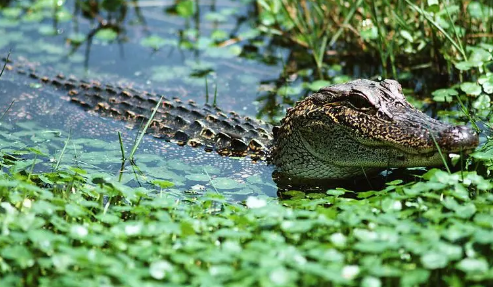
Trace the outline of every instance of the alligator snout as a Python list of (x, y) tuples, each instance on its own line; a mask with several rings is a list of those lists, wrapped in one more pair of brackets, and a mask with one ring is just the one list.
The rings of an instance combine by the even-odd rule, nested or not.
[(477, 147), (479, 143), (479, 135), (472, 129), (466, 126), (452, 126), (440, 132), (436, 140), (440, 148), (447, 152), (457, 152), (469, 150), (473, 149)]

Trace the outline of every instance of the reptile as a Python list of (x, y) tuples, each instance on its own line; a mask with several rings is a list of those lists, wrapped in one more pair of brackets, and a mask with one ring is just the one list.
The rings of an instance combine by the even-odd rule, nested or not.
[(407, 101), (398, 82), (394, 80), (373, 81), (361, 79), (326, 87), (296, 103), (294, 107), (288, 109), (279, 126), (273, 126), (260, 120), (240, 116), (235, 112), (226, 112), (215, 106), (208, 105), (200, 106), (192, 101), (185, 102), (176, 97), (172, 98), (163, 97), (157, 93), (139, 90), (129, 86), (103, 84), (98, 81), (79, 80), (74, 77), (60, 74), (49, 76), (37, 72), (35, 65), (9, 62), (6, 66), (6, 72), (13, 74), (22, 74), (60, 90), (64, 90), (69, 100), (89, 111), (103, 116), (135, 123), (147, 122), (153, 110), (161, 99), (161, 104), (151, 122), (148, 134), (181, 145), (200, 147), (209, 152), (215, 151), (224, 156), (248, 156), (255, 160), (266, 160), (275, 166), (278, 173), (293, 179), (335, 180), (351, 178), (393, 167), (439, 166), (443, 164), (443, 156), (453, 153), (467, 153), (477, 147), (479, 140), (478, 134), (466, 126), (456, 126), (434, 119), (415, 108)]

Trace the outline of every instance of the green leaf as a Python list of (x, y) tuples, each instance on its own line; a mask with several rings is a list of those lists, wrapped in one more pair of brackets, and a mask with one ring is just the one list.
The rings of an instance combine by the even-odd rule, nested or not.
[(489, 268), (488, 263), (485, 259), (481, 258), (475, 259), (477, 258), (465, 258), (457, 264), (457, 268), (467, 273), (477, 274), (478, 273), (485, 273), (487, 272)]
[(489, 94), (493, 94), (493, 75), (488, 76), (490, 77), (480, 77), (478, 80), (478, 81), (482, 86), (485, 93)]
[(471, 184), (475, 185), (479, 190), (481, 190), (485, 191), (490, 189), (493, 188), (493, 182), (487, 179), (482, 176), (477, 174), (478, 173), (474, 171), (472, 172), (468, 172), (464, 178), (464, 184), (468, 186)]
[(28, 148), (29, 151), (39, 156), (48, 157), (48, 155), (37, 149), (33, 148)]
[(102, 29), (97, 32), (96, 33), (94, 37), (102, 41), (110, 42), (114, 40), (118, 37), (118, 33), (113, 30), (114, 29), (105, 28), (103, 29)]
[(228, 33), (226, 31), (217, 29), (211, 33), (211, 38), (214, 40), (219, 40), (226, 39), (228, 37)]
[(467, 11), (471, 17), (482, 20), (482, 18), (488, 14), (484, 14), (483, 8), (483, 4), (477, 1), (472, 1), (468, 4), (467, 9)]
[(20, 16), (22, 12), (22, 9), (18, 7), (5, 7), (1, 10), (3, 15), (8, 18), (16, 18)]
[(71, 43), (76, 44), (81, 44), (85, 41), (86, 37), (87, 36), (81, 33), (71, 33), (67, 38)]
[(465, 218), (465, 219), (469, 218), (475, 214), (477, 210), (475, 205), (472, 203), (467, 203), (456, 207), (455, 210), (456, 216), (461, 218)]
[(177, 4), (176, 9), (177, 12), (181, 17), (188, 18), (194, 15), (195, 11), (195, 2), (192, 0), (183, 0), (185, 1), (181, 1)]
[(447, 266), (448, 262), (447, 256), (444, 254), (432, 251), (432, 252), (425, 253), (425, 254), (421, 256), (421, 262), (425, 268), (430, 269), (436, 269), (443, 268)]
[(106, 10), (111, 12), (115, 12), (116, 11), (125, 4), (124, 1), (125, 0), (103, 0), (101, 6), (102, 7)]
[(228, 19), (228, 17), (227, 16), (220, 13), (214, 12), (210, 12), (205, 15), (205, 19), (208, 21), (222, 22), (226, 22)]
[(55, 268), (55, 270), (61, 273), (65, 272), (72, 264), (78, 260), (76, 259), (71, 257), (70, 255), (66, 254), (56, 254), (51, 257), (51, 259), (52, 263)]
[(328, 86), (332, 83), (329, 81), (321, 80), (317, 80), (310, 83), (308, 87), (308, 88), (313, 91), (317, 91), (324, 87)]
[(474, 101), (472, 106), (476, 109), (482, 111), (487, 111), (489, 112), (491, 105), (491, 101), (490, 96), (483, 94), (482, 94)]
[(472, 48), (472, 53), (469, 58), (468, 61), (472, 62), (481, 63), (488, 62), (492, 60), (492, 53), (485, 50), (481, 48)]
[(163, 180), (154, 180), (150, 182), (155, 185), (160, 187), (161, 188), (166, 189), (164, 188), (169, 188), (174, 186), (174, 183), (173, 183), (169, 181)]
[(73, 203), (70, 203), (65, 206), (65, 210), (67, 214), (73, 217), (81, 217), (85, 215), (86, 213), (86, 211), (80, 206)]
[(141, 39), (140, 43), (142, 46), (151, 48), (155, 50), (158, 50), (167, 44), (166, 40), (158, 36), (154, 35)]
[(401, 30), (400, 32), (401, 36), (409, 42), (412, 43), (414, 40), (411, 33), (409, 31), (405, 30)]
[(188, 222), (184, 221), (183, 221), (180, 223), (181, 235), (185, 237), (192, 235), (194, 235), (196, 234), (195, 229), (194, 229), (192, 224)]
[(48, 36), (52, 36), (57, 35), (57, 29), (50, 25), (41, 25), (38, 27), (38, 31), (41, 35)]
[(300, 86), (294, 86), (287, 84), (286, 85), (279, 87), (277, 91), (280, 96), (287, 97), (297, 95), (301, 93), (302, 89), (302, 87)]
[(453, 97), (458, 95), (458, 92), (454, 89), (440, 89), (433, 92), (432, 91), (433, 100), (437, 102), (451, 102), (453, 99)]
[(464, 61), (456, 63), (454, 65), (458, 70), (463, 71), (467, 71), (475, 67), (481, 66), (482, 64), (482, 62), (480, 63), (468, 61)]
[(186, 178), (187, 179), (191, 181), (207, 182), (211, 179), (210, 178), (207, 174), (190, 174), (185, 176)]
[(326, 190), (326, 194), (334, 196), (339, 196), (344, 195), (347, 191), (344, 189), (331, 189), (327, 191)]
[(426, 10), (432, 12), (437, 13), (440, 9), (438, 0), (427, 0), (427, 3), (428, 5)]
[(484, 43), (479, 43), (479, 46), (488, 51), (489, 52), (493, 52), (493, 46), (492, 44)]
[(26, 247), (21, 245), (17, 245), (7, 246), (2, 249), (0, 253), (2, 257), (13, 260), (20, 268), (27, 268), (33, 266), (35, 263), (33, 256), (33, 255), (30, 250)]
[(367, 276), (368, 277), (364, 277), (361, 284), (362, 287), (381, 287), (382, 285), (382, 283), (380, 279), (375, 277)]
[(153, 278), (157, 280), (161, 280), (168, 276), (174, 271), (174, 269), (173, 265), (169, 262), (165, 260), (159, 260), (151, 263), (149, 269), (149, 273)]
[(405, 272), (401, 278), (400, 283), (401, 281), (401, 286), (417, 286), (425, 283), (429, 280), (430, 272), (430, 271), (422, 269), (416, 269), (414, 270), (409, 270)]
[(77, 225), (72, 225), (70, 229), (70, 234), (72, 238), (81, 239), (85, 238), (88, 234), (89, 232), (86, 226), (75, 224)]
[(482, 91), (481, 86), (479, 86), (479, 84), (471, 82), (465, 82), (460, 85), (461, 90), (467, 94), (470, 95), (478, 96)]
[(286, 232), (291, 233), (303, 233), (307, 232), (311, 229), (313, 225), (313, 221), (283, 221), (281, 225), (281, 229)]

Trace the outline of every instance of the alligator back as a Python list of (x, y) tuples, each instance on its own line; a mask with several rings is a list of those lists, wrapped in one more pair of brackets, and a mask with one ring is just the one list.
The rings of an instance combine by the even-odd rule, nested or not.
[(104, 84), (94, 80), (79, 80), (72, 76), (66, 76), (47, 71), (39, 72), (39, 68), (32, 64), (23, 62), (15, 63), (10, 62), (6, 67), (6, 73), (14, 73), (24, 75), (54, 89), (63, 90), (73, 103), (77, 104), (86, 110), (103, 116), (125, 121), (130, 123), (134, 126), (144, 126), (162, 96), (162, 101), (155, 115), (147, 132), (153, 136), (182, 145), (188, 145), (194, 147), (200, 147), (207, 151), (214, 151), (225, 156), (249, 156), (253, 159), (265, 160), (273, 138), (270, 125), (258, 120), (247, 117), (243, 117), (234, 112), (225, 113), (217, 107), (209, 105), (200, 106), (192, 100), (185, 102), (176, 97), (170, 97), (125, 86)]

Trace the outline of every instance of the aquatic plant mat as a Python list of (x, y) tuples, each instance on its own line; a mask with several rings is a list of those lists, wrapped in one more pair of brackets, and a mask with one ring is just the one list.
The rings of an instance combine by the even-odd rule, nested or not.
[(2, 153), (0, 179), (0, 220), (1, 224), (0, 251), (0, 286), (160, 286), (167, 282), (171, 286), (317, 286), (323, 285), (402, 286), (430, 285), (467, 286), (493, 283), (493, 229), (493, 195), (487, 191), (493, 187), (492, 182), (472, 172), (448, 173), (434, 168), (423, 176), (423, 182), (404, 184), (398, 181), (389, 183), (383, 191), (358, 193), (353, 200), (344, 196), (351, 192), (342, 189), (330, 190), (325, 193), (306, 194), (292, 191), (290, 200), (280, 202), (250, 196), (241, 204), (228, 203), (223, 196), (215, 193), (179, 199), (166, 192), (170, 185), (165, 182), (155, 182), (155, 188), (131, 188), (118, 182), (117, 177), (89, 173), (81, 168), (64, 166), (54, 172), (32, 173), (37, 154), (32, 151), (33, 160), (27, 161)]

